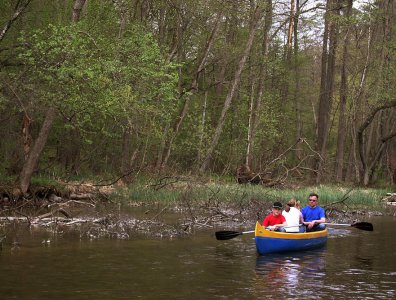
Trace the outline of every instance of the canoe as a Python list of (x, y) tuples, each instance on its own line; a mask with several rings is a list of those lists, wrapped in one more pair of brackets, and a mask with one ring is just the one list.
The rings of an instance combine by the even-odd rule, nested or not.
[(293, 251), (299, 251), (312, 249), (321, 247), (325, 245), (327, 241), (327, 229), (321, 231), (302, 233), (287, 233), (271, 231), (266, 229), (257, 221), (255, 229), (255, 240), (256, 244), (257, 252), (261, 255), (272, 253), (279, 253)]

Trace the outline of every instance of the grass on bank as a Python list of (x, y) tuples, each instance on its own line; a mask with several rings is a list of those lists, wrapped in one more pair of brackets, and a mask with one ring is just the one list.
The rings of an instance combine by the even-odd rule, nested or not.
[(127, 201), (148, 203), (159, 202), (166, 204), (175, 203), (184, 199), (198, 203), (217, 202), (235, 202), (243, 204), (253, 200), (268, 205), (275, 201), (279, 201), (285, 204), (292, 198), (300, 201), (302, 206), (307, 205), (308, 195), (313, 192), (319, 194), (319, 205), (327, 207), (331, 205), (341, 209), (356, 209), (379, 210), (383, 210), (383, 202), (381, 201), (389, 190), (383, 189), (338, 186), (336, 185), (323, 185), (294, 188), (277, 189), (254, 185), (246, 185), (217, 183), (201, 184), (180, 183), (170, 184), (162, 187), (148, 184), (139, 183), (133, 185), (119, 193), (117, 197), (120, 201)]
[[(384, 188), (369, 188), (335, 185), (302, 186), (291, 188), (268, 188), (258, 185), (242, 185), (231, 181), (225, 182), (221, 180), (213, 180), (209, 183), (189, 178), (169, 178), (163, 181), (156, 181), (149, 177), (140, 176), (138, 180), (126, 188), (119, 189), (111, 198), (116, 201), (122, 202), (157, 203), (169, 204), (176, 203), (184, 199), (197, 204), (206, 203), (214, 204), (219, 202), (228, 203), (237, 203), (242, 205), (251, 201), (255, 201), (259, 203), (263, 203), (263, 206), (268, 206), (275, 201), (279, 201), (285, 204), (289, 199), (294, 198), (300, 201), (302, 207), (307, 204), (308, 195), (312, 192), (319, 194), (319, 205), (327, 207), (334, 205), (338, 208), (348, 210), (364, 209), (372, 211), (376, 210), (380, 211), (385, 209), (382, 199), (392, 190)], [(63, 185), (58, 182), (57, 179), (46, 176), (34, 176), (32, 179), (32, 186), (52, 186), (61, 191), (63, 190)], [(2, 184), (12, 184), (16, 178), (1, 176), (1, 180)], [(88, 181), (97, 182), (97, 178)]]

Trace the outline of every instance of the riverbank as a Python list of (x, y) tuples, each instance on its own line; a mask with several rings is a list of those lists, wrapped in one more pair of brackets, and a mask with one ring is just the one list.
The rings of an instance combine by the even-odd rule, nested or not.
[(177, 177), (159, 181), (146, 181), (129, 186), (97, 185), (90, 183), (59, 183), (62, 187), (33, 188), (36, 192), (41, 190), (41, 194), (35, 193), (29, 198), (13, 203), (3, 195), (0, 221), (4, 236), (6, 226), (17, 223), (50, 230), (54, 232), (67, 231), (78, 233), (80, 238), (111, 238), (120, 239), (143, 238), (171, 238), (188, 236), (202, 230), (237, 229), (253, 229), (256, 220), (262, 220), (270, 211), (273, 201), (279, 201), (285, 204), (291, 198), (298, 199), (303, 207), (310, 192), (318, 193), (320, 205), (326, 210), (328, 221), (336, 223), (351, 223), (368, 219), (372, 216), (387, 215), (396, 216), (396, 206), (388, 206), (384, 200), (387, 190), (383, 189), (363, 189), (355, 187), (335, 186), (294, 186), (278, 189), (232, 183), (207, 182), (193, 181), (187, 178)]

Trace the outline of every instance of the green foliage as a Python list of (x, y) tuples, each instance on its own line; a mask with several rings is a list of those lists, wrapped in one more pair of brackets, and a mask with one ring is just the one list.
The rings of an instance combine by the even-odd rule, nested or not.
[(29, 49), (21, 49), (18, 57), (25, 67), (24, 74), (24, 87), (27, 93), (34, 95), (32, 105), (39, 107), (55, 106), (68, 122), (65, 127), (78, 128), (86, 144), (92, 144), (92, 134), (97, 133), (109, 137), (118, 135), (112, 123), (120, 129), (126, 126), (145, 136), (151, 136), (153, 142), (160, 138), (162, 124), (169, 119), (175, 108), (175, 96), (178, 77), (173, 64), (167, 64), (162, 57), (158, 46), (150, 33), (145, 32), (141, 26), (130, 26), (121, 39), (84, 31), (85, 24), (66, 26), (49, 25), (47, 29), (22, 32), (19, 41), (29, 45)]
[(81, 128), (97, 125), (97, 120), (105, 120), (111, 118), (121, 119), (128, 118), (139, 123), (139, 119), (133, 119), (146, 114), (167, 115), (172, 111), (177, 76), (172, 65), (166, 65), (151, 35), (144, 32), (139, 27), (131, 28), (122, 40), (110, 39), (104, 36), (92, 36), (77, 25), (69, 26), (57, 26), (49, 25), (47, 30), (38, 30), (28, 34), (23, 32), (19, 42), (29, 44), (31, 48), (20, 53), (19, 57), (28, 70), (29, 74), (30, 85), (37, 93), (38, 104), (56, 106), (68, 118), (77, 115), (76, 119)]
[[(170, 136), (184, 100), (191, 96), (190, 108), (172, 145), (168, 168), (181, 172), (195, 172), (211, 141), (225, 100), (246, 43), (253, 5), (264, 8), (269, 1), (226, 1), (206, 0), (166, 1), (152, 0), (148, 6), (146, 1), (86, 1), (78, 24), (70, 25), (74, 1), (32, 1), (22, 17), (14, 22), (0, 48), (0, 136), (2, 140), (0, 151), (4, 158), (2, 169), (10, 171), (9, 161), (16, 161), (23, 156), (19, 139), (22, 112), (32, 118), (32, 139), (36, 137), (47, 107), (56, 107), (60, 113), (51, 133), (39, 168), (48, 168), (60, 174), (70, 166), (70, 160), (80, 160), (79, 174), (114, 172), (125, 159), (122, 154), (124, 134), (129, 133), (129, 160), (136, 153), (132, 168), (152, 170), (163, 142)], [(273, 3), (272, 26), (269, 32), (267, 50), (263, 49), (265, 43), (264, 29), (269, 19), (269, 10), (260, 21), (254, 42), (231, 106), (227, 113), (223, 130), (209, 169), (220, 174), (234, 175), (235, 168), (245, 160), (251, 99), (257, 95), (260, 79), (264, 84), (262, 102), (254, 144), (253, 157), (254, 172), (264, 170), (266, 162), (276, 157), (295, 141), (297, 116), (294, 101), (298, 95), (303, 136), (315, 149), (318, 98), (319, 94), (324, 11), (307, 1), (297, 23), (298, 47), (287, 55), (286, 34), (288, 9)], [(357, 127), (373, 107), (394, 97), (395, 55), (394, 25), (390, 22), (393, 12), (384, 10), (375, 2), (353, 10), (352, 17), (346, 18), (344, 9), (336, 22), (340, 27), (336, 57), (336, 74), (327, 149), (328, 159), (328, 174), (332, 174), (338, 123), (340, 70), (345, 32), (349, 32), (347, 72), (348, 76), (348, 94), (346, 119)], [(197, 76), (196, 71), (203, 56), (219, 13), (221, 13), (220, 23), (204, 68), (198, 75), (198, 88), (191, 89), (192, 80)], [(4, 24), (12, 14), (16, 1), (4, 1), (3, 9), (0, 13), (0, 19)], [(299, 172), (304, 172), (301, 177), (309, 177), (312, 166), (307, 159)], [(346, 158), (349, 153), (350, 141), (353, 130), (348, 130)], [(392, 124), (393, 119), (380, 119), (378, 124)], [(385, 158), (379, 167), (385, 168)], [(202, 120), (205, 102), (205, 119)], [(281, 161), (287, 166), (291, 161)], [(71, 157), (63, 158), (65, 152)]]

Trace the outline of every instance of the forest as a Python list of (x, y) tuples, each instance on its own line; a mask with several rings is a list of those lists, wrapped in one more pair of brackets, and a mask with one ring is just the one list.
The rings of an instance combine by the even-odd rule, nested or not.
[(161, 176), (172, 175), (227, 176), (238, 180), (270, 186), (289, 181), (318, 183), (337, 183), (370, 186), (378, 184), (395, 185), (396, 176), (396, 2), (391, 0), (52, 0), (1, 0), (0, 8), (0, 181), (12, 178), (20, 194), (27, 194), (34, 176), (57, 178), (86, 178), (95, 176), (120, 180), (127, 184), (143, 174)]

